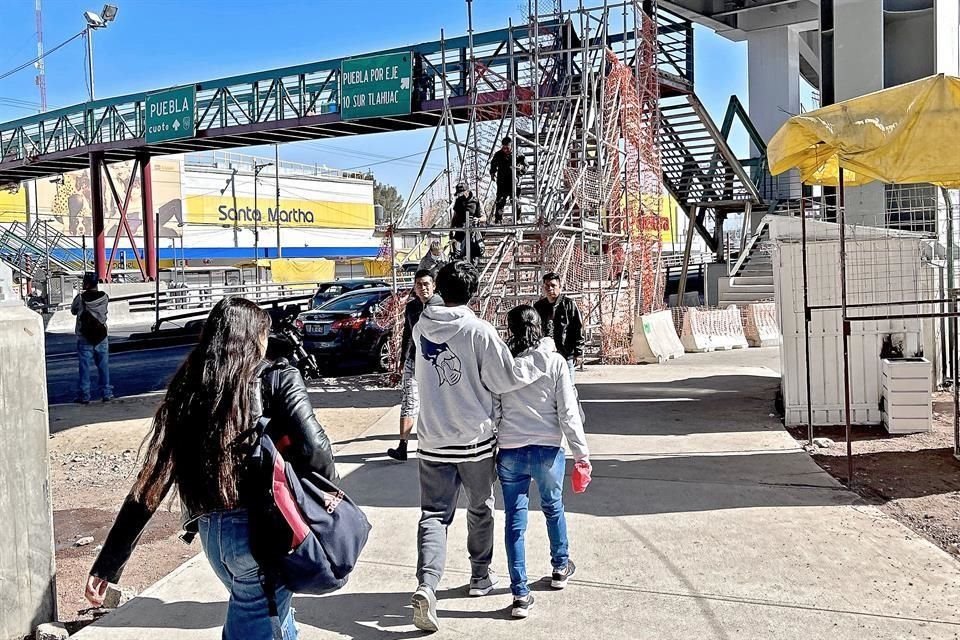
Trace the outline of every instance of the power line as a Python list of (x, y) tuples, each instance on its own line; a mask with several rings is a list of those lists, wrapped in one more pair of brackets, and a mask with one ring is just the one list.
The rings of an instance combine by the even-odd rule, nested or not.
[(35, 64), (78, 38), (84, 35), (85, 31), (81, 31), (72, 37), (49, 50), (43, 54), (4, 73), (0, 74), (0, 81), (23, 70), (34, 65)]

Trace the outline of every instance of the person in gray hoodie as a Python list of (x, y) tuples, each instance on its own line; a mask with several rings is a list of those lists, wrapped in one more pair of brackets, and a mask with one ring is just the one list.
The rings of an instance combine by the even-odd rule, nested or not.
[(497, 470), (504, 496), (506, 519), (505, 541), (514, 602), (512, 616), (526, 618), (535, 601), (527, 583), (524, 542), (531, 481), (535, 481), (540, 495), (541, 509), (546, 519), (552, 567), (551, 587), (562, 590), (576, 570), (570, 556), (562, 493), (565, 470), (565, 455), (561, 444), (565, 436), (577, 462), (583, 462), (589, 467), (589, 453), (584, 433), (583, 416), (566, 360), (557, 351), (554, 338), (542, 336), (540, 313), (533, 307), (522, 304), (509, 312), (507, 318), (509, 332), (508, 345), (518, 361), (531, 363), (545, 375), (529, 386), (500, 395), (499, 402)]
[(418, 588), (412, 598), (415, 625), (423, 631), (439, 630), (435, 594), (445, 566), (447, 528), (453, 520), (461, 488), (467, 497), (467, 544), (472, 572), (469, 588), (471, 597), (490, 594), (498, 579), (489, 569), (493, 553), (495, 459), (495, 395), (510, 392), (537, 381), (543, 374), (532, 362), (515, 360), (493, 326), (476, 316), (467, 305), (477, 292), (479, 276), (475, 268), (465, 261), (456, 261), (443, 266), (436, 279), (437, 290), (445, 306), (426, 306), (413, 332), (414, 356), (407, 359), (407, 368), (413, 367), (419, 393), (418, 449), (421, 510), (418, 532)]
[(109, 296), (104, 292), (99, 291), (97, 275), (89, 272), (84, 275), (82, 283), (82, 292), (73, 299), (70, 312), (77, 317), (75, 328), (79, 365), (79, 383), (80, 391), (77, 402), (81, 404), (89, 404), (91, 397), (91, 373), (95, 364), (98, 372), (103, 401), (108, 402), (114, 399), (114, 391), (110, 381), (109, 360), (109, 340), (107, 336), (107, 328)]

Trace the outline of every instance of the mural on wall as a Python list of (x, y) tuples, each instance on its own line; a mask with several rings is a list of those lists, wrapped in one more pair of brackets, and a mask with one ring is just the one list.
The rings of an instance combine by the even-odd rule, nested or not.
[[(41, 219), (47, 218), (55, 229), (70, 237), (93, 236), (90, 170), (81, 170), (37, 182), (38, 209)], [(182, 235), (183, 211), (179, 162), (153, 160), (152, 165), (154, 205), (160, 214), (160, 236), (173, 238)], [(142, 195), (139, 171), (132, 175), (133, 161), (109, 166), (113, 182), (122, 199), (129, 184), (133, 180), (127, 217), (131, 232), (137, 236), (142, 236), (144, 220), (141, 202)], [(107, 237), (115, 237), (120, 223), (120, 214), (107, 181), (104, 176), (104, 208), (105, 230)]]

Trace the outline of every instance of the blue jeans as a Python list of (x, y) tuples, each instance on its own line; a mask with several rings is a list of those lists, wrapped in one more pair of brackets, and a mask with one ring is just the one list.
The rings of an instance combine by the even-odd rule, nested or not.
[(575, 383), (575, 378), (576, 362), (575, 358), (567, 359), (567, 364), (572, 384)]
[(569, 558), (568, 540), (564, 508), (562, 497), (565, 463), (563, 448), (532, 445), (514, 449), (499, 449), (497, 468), (505, 503), (506, 525), (505, 538), (512, 593), (516, 597), (522, 597), (528, 594), (524, 541), (527, 524), (530, 485), (531, 479), (536, 482), (540, 496), (541, 509), (545, 516), (550, 544), (551, 563), (554, 568), (565, 568)]
[(222, 636), (223, 640), (297, 640), (297, 632), (294, 621), (294, 612), (291, 606), (292, 593), (281, 586), (276, 589), (275, 596), (279, 618), (270, 617), (268, 600), (260, 580), (259, 567), (252, 554), (249, 543), (249, 523), (246, 509), (207, 514), (200, 518), (198, 524), (204, 552), (215, 573), (230, 593)]
[(77, 336), (77, 349), (79, 361), (80, 399), (87, 401), (91, 400), (91, 373), (95, 365), (97, 369), (100, 387), (104, 398), (113, 398), (114, 392), (110, 381), (109, 358), (109, 339), (105, 339), (97, 345), (93, 345), (82, 336)]

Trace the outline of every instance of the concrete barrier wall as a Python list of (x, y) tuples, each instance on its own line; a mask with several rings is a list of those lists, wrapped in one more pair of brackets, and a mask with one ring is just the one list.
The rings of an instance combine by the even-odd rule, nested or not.
[(744, 324), (744, 331), (748, 344), (752, 347), (767, 347), (778, 346), (782, 343), (778, 325), (776, 303), (761, 303), (749, 304), (746, 309)]
[(635, 360), (639, 363), (658, 363), (682, 356), (684, 352), (684, 347), (677, 334), (670, 309), (640, 316), (636, 323), (632, 345), (632, 349)]
[(44, 359), (44, 336), (41, 316), (22, 306), (0, 307), (0, 425), (0, 494), (0, 519), (4, 538), (0, 544), (0, 640), (31, 637), (36, 625), (56, 619), (55, 556), (48, 465), (49, 427)]
[(711, 310), (702, 310), (690, 308), (685, 312), (680, 340), (686, 352), (705, 352), (730, 349), (747, 348), (748, 344), (744, 332), (739, 309), (732, 305), (725, 309)]

